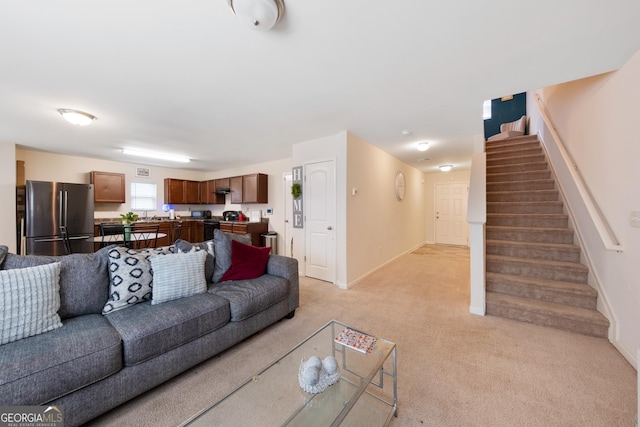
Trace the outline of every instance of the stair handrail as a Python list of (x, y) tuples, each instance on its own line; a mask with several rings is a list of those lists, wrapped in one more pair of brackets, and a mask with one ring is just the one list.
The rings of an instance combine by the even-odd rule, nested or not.
[(604, 246), (607, 250), (621, 252), (623, 249), (608, 223), (590, 193), (582, 177), (578, 171), (578, 167), (566, 149), (565, 146), (552, 123), (547, 113), (544, 105), (539, 94), (535, 93), (534, 99), (547, 128), (555, 141), (557, 147), (566, 166), (591, 219), (601, 239)]

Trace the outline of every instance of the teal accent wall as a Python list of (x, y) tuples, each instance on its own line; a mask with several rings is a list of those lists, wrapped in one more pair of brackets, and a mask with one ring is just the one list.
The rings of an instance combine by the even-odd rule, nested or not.
[(485, 140), (494, 135), (500, 133), (500, 124), (514, 121), (527, 114), (526, 111), (526, 92), (525, 92), (514, 95), (512, 100), (506, 101), (502, 101), (501, 98), (492, 99), (491, 103), (492, 113), (492, 118), (490, 119), (484, 120), (484, 132)]

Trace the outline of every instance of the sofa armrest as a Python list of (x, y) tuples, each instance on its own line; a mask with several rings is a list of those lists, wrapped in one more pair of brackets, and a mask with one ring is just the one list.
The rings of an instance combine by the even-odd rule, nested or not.
[(288, 280), (290, 285), (289, 306), (289, 311), (292, 312), (299, 306), (299, 280), (298, 263), (297, 259), (276, 255), (270, 255), (268, 260), (266, 272), (268, 274), (283, 277)]

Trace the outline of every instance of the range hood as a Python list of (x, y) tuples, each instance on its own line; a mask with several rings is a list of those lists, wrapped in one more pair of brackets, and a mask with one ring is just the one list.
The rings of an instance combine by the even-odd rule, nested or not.
[(230, 194), (231, 192), (230, 187), (219, 187), (213, 192), (216, 194)]

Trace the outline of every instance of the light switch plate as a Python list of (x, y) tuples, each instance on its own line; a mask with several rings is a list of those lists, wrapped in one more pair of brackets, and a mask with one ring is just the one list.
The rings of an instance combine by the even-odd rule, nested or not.
[(630, 216), (630, 224), (632, 227), (636, 227), (640, 228), (640, 211), (631, 211)]

